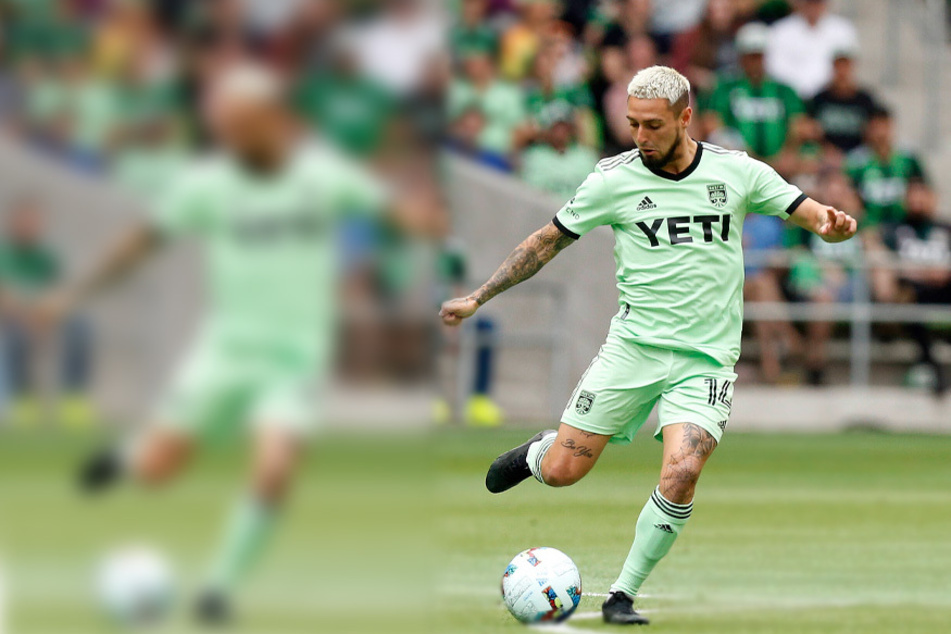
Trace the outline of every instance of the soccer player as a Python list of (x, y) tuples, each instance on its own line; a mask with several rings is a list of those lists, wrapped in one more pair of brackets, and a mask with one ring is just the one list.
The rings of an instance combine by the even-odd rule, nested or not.
[[(280, 80), (267, 69), (247, 62), (229, 69), (209, 87), (207, 113), (211, 127), (223, 151), (188, 168), (163, 194), (153, 216), (115, 245), (89, 275), (45, 299), (37, 308), (37, 317), (51, 322), (94, 292), (117, 280), (165, 243), (180, 236), (194, 236), (206, 248), (210, 307), (188, 357), (158, 406), (153, 424), (126, 446), (95, 455), (80, 472), (82, 486), (92, 492), (104, 490), (125, 476), (148, 485), (160, 485), (182, 470), (199, 444), (247, 422), (252, 427), (255, 449), (251, 489), (236, 509), (195, 609), (197, 618), (210, 624), (230, 620), (232, 590), (270, 536), (315, 416), (313, 388), (326, 377), (333, 352), (336, 278), (335, 226), (344, 213), (376, 213), (389, 203), (386, 188), (354, 164), (321, 143), (302, 138), (298, 123), (287, 108)], [(432, 228), (428, 219), (409, 206), (395, 210), (397, 222), (420, 233)]]
[(640, 71), (630, 83), (628, 116), (637, 149), (603, 160), (551, 222), (521, 243), (487, 283), (469, 296), (444, 303), (440, 315), (445, 323), (457, 326), (491, 298), (534, 275), (557, 254), (596, 226), (607, 225), (614, 231), (620, 310), (612, 321), (607, 339), (571, 396), (558, 429), (541, 432), (526, 443), (500, 456), (487, 471), (486, 487), (498, 494), (531, 477), (554, 488), (573, 485), (590, 472), (608, 443), (629, 444), (656, 405), (660, 410), (655, 437), (663, 442), (663, 461), (659, 483), (640, 514), (631, 551), (601, 610), (606, 623), (645, 624), (649, 621), (634, 610), (635, 595), (656, 564), (667, 554), (691, 515), (695, 489), (702, 469), (720, 441), (729, 418), (741, 338), (743, 269), (741, 231), (746, 213), (775, 214), (834, 243), (855, 235), (857, 222), (847, 214), (809, 199), (765, 164), (739, 153), (695, 141), (685, 134), (692, 117), (688, 80), (671, 68), (656, 66)]

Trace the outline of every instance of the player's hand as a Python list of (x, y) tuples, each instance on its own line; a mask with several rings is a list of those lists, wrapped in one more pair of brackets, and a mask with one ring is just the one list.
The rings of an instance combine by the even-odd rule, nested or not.
[(458, 326), (465, 319), (473, 315), (478, 310), (479, 306), (475, 299), (469, 297), (449, 300), (443, 303), (439, 315), (442, 319), (444, 324), (451, 326)]
[(847, 213), (835, 209), (831, 207), (826, 207), (826, 217), (819, 230), (819, 235), (827, 242), (833, 243), (847, 240), (853, 237), (857, 231), (857, 221)]
[(46, 294), (37, 299), (31, 306), (29, 310), (29, 317), (30, 325), (35, 329), (42, 332), (48, 332), (61, 323), (66, 317), (72, 306), (68, 293), (64, 291), (54, 291)]

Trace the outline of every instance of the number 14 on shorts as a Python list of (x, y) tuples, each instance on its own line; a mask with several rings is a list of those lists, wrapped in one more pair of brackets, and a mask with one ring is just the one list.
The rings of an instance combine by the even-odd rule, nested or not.
[(719, 403), (725, 405), (730, 412), (732, 406), (732, 399), (728, 396), (730, 393), (730, 388), (734, 383), (725, 379), (709, 378), (705, 378), (704, 381), (708, 388), (708, 397), (707, 401), (710, 406), (715, 406)]

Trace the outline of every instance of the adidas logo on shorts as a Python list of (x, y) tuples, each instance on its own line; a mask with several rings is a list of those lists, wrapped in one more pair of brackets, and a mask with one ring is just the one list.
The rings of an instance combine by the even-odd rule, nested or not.
[(655, 209), (657, 208), (657, 205), (651, 200), (649, 196), (645, 196), (641, 201), (637, 207), (637, 211), (643, 211)]

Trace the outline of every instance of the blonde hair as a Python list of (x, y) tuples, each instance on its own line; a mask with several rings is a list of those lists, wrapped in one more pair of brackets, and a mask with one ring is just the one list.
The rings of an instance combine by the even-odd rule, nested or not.
[(628, 88), (628, 94), (633, 97), (641, 99), (666, 99), (671, 106), (683, 100), (688, 99), (690, 88), (689, 80), (673, 68), (658, 65), (646, 68), (638, 72), (631, 81)]

